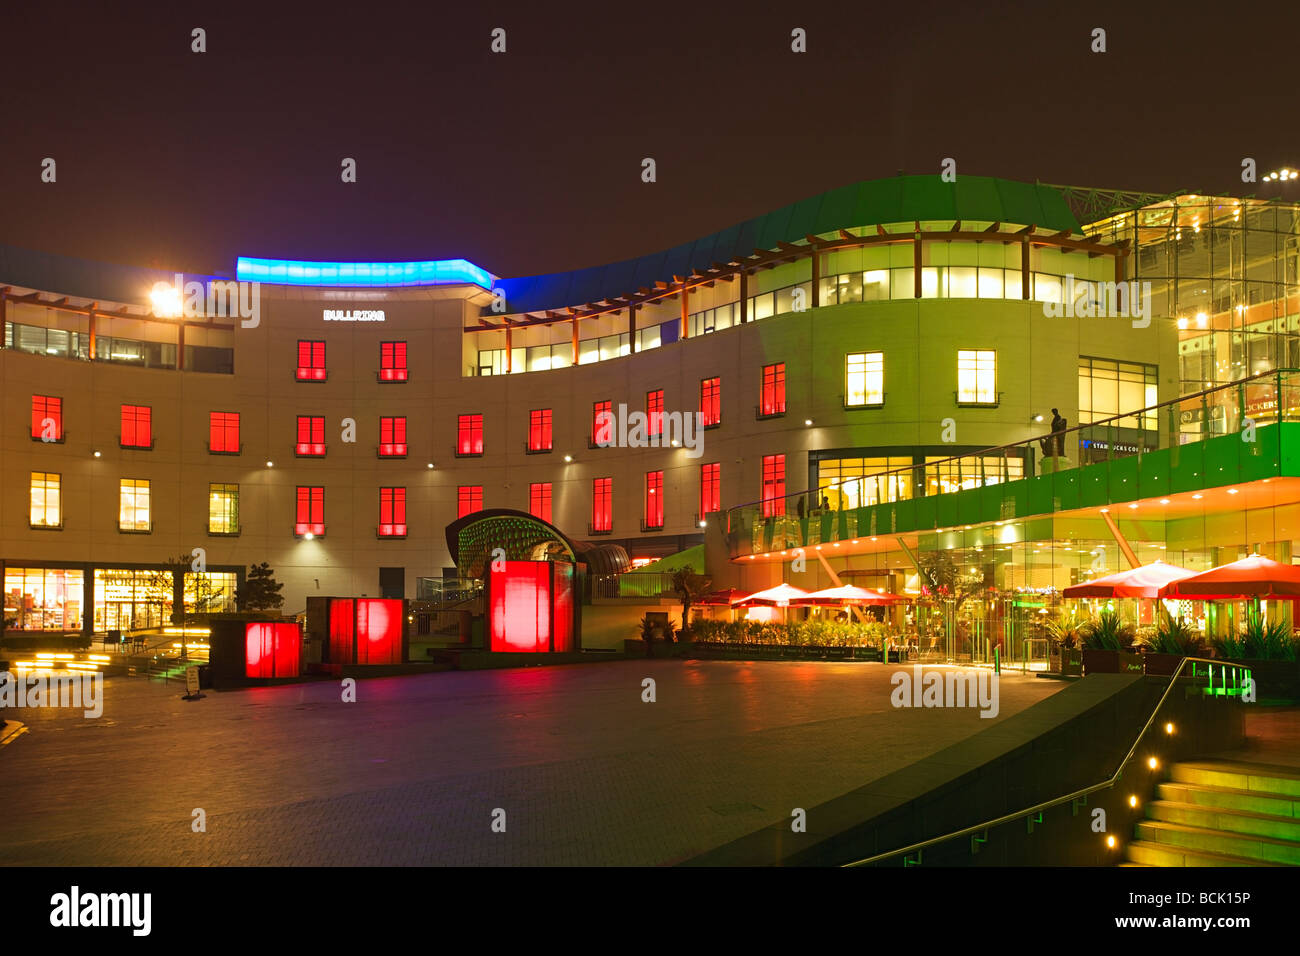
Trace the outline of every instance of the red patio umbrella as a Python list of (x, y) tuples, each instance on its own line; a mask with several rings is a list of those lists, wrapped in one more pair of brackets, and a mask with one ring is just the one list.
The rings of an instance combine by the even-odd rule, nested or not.
[(727, 588), (707, 593), (695, 601), (694, 605), (707, 606), (730, 606), (750, 596), (750, 592), (735, 588)]
[(1300, 566), (1280, 563), (1257, 554), (1169, 584), (1161, 589), (1161, 597), (1193, 599), (1220, 598), (1272, 597), (1300, 598)]
[(1067, 598), (1101, 597), (1106, 598), (1156, 598), (1161, 596), (1161, 589), (1174, 582), (1195, 576), (1197, 572), (1157, 561), (1148, 565), (1116, 573), (1065, 588), (1062, 593)]
[(843, 585), (813, 592), (791, 603), (802, 605), (878, 605), (894, 603), (905, 599), (898, 595), (861, 588), (853, 585)]
[(809, 595), (805, 590), (783, 583), (773, 587), (757, 592), (733, 601), (731, 606), (787, 606), (792, 602)]

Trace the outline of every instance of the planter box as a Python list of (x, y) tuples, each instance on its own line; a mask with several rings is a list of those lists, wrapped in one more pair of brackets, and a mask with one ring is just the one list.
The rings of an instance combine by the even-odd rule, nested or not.
[(1300, 662), (1294, 661), (1266, 660), (1241, 660), (1229, 659), (1230, 663), (1241, 664), (1250, 668), (1255, 687), (1256, 699), (1285, 700), (1300, 702)]
[(1142, 659), (1139, 655), (1126, 651), (1082, 649), (1082, 662), (1084, 674), (1095, 673), (1131, 673), (1142, 674), (1144, 671)]
[[(1148, 652), (1143, 655), (1143, 659), (1146, 675), (1172, 676), (1177, 670), (1186, 655), (1178, 654), (1170, 654), (1154, 652)], [(1184, 674), (1189, 674), (1190, 670), (1186, 670)]]
[(1076, 648), (1059, 648), (1056, 656), (1057, 664), (1055, 672), (1063, 676), (1082, 676), (1083, 668), (1082, 650)]

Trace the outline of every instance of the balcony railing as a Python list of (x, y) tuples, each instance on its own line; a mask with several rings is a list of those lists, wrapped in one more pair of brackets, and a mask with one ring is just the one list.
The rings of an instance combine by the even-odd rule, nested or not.
[(1252, 443), (1256, 428), (1283, 422), (1300, 422), (1300, 370), (1281, 368), (1055, 433), (1047, 429), (1035, 438), (857, 478), (728, 509), (726, 531), (732, 558), (894, 533), (888, 521), (877, 521), (874, 507), (1023, 480), (1087, 465), (1143, 456), (1161, 449), (1176, 449), (1224, 435), (1242, 434), (1244, 447), (1258, 455), (1260, 446)]
[(645, 572), (631, 571), (626, 573), (594, 576), (591, 580), (591, 589), (592, 597), (606, 599), (624, 598), (657, 599), (664, 597), (672, 598), (676, 596), (672, 586), (672, 574), (667, 572)]

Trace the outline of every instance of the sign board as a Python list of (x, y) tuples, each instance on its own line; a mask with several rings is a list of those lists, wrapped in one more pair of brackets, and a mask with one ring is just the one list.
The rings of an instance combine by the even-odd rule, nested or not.
[(192, 665), (186, 669), (186, 695), (191, 697), (199, 695), (200, 684), (199, 677), (199, 669), (198, 665)]

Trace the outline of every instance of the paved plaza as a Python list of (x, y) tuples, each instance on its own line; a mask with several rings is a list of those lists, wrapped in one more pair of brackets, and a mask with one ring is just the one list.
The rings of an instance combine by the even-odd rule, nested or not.
[[(0, 805), (0, 865), (652, 865), (676, 863), (847, 792), (999, 722), (1061, 689), (1059, 682), (1004, 673), (997, 719), (981, 719), (977, 709), (893, 708), (889, 698), (895, 665), (653, 660), (435, 674), (358, 681), (356, 703), (343, 703), (335, 681), (221, 692), (187, 703), (181, 686), (131, 677), (107, 680), (102, 718), (50, 708), (9, 712), (31, 730), (0, 750), (5, 796)], [(191, 832), (193, 809), (206, 812), (206, 833)], [(656, 680), (656, 702), (642, 702), (642, 680)], [(505, 833), (492, 832), (493, 812), (505, 810)]]

